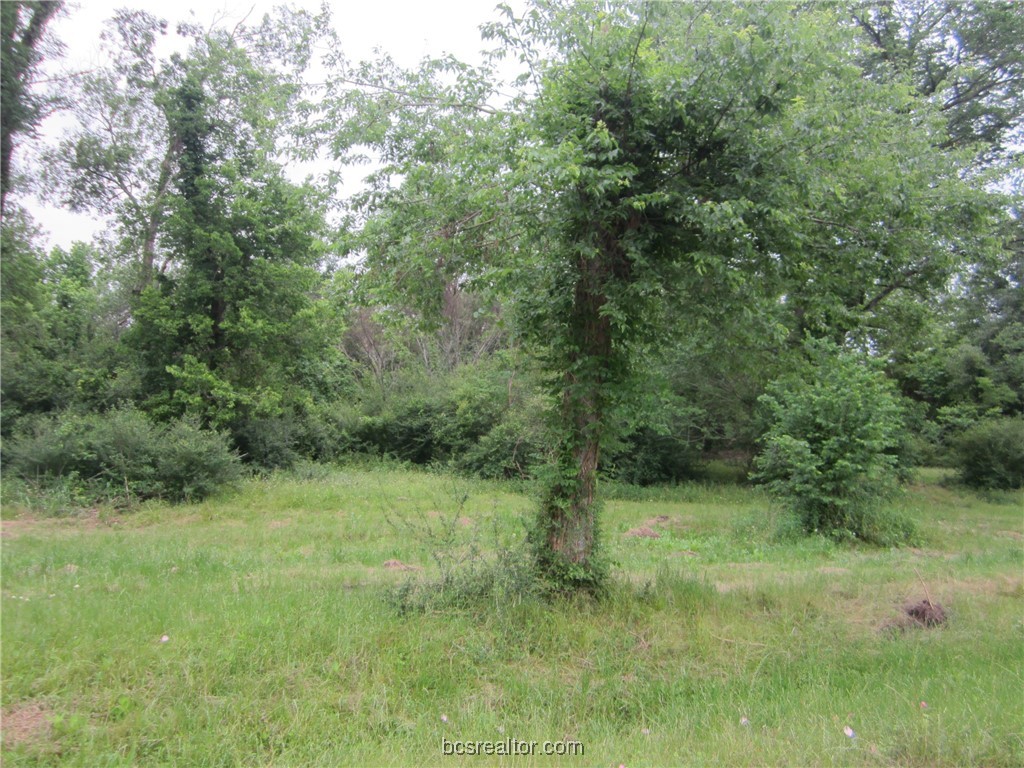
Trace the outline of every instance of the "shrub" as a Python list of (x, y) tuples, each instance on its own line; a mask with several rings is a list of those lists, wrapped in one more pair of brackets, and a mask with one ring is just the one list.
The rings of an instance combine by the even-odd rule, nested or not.
[(156, 474), (162, 495), (173, 500), (199, 500), (208, 496), (221, 487), (237, 480), (241, 471), (237, 454), (231, 450), (228, 435), (202, 429), (197, 424), (187, 421), (177, 421), (164, 431), (162, 449), (156, 461)]
[(386, 456), (417, 464), (449, 465), (459, 470), (490, 478), (530, 476), (543, 457), (546, 401), (529, 374), (516, 376), (501, 360), (490, 359), (461, 366), (453, 371), (428, 376), (414, 372), (397, 378), (385, 397), (367, 390), (357, 409), (339, 407), (336, 432), (347, 450)]
[(902, 421), (899, 407), (887, 381), (866, 360), (821, 342), (809, 343), (811, 363), (803, 376), (774, 383), (760, 400), (769, 414), (769, 427), (763, 439), (764, 451), (755, 459), (760, 481), (798, 515), (805, 532), (819, 532), (839, 538), (853, 538), (886, 545), (911, 534), (910, 525), (904, 521), (887, 521), (879, 510), (882, 501), (898, 486), (898, 450), (902, 440)]
[(286, 413), (277, 416), (248, 418), (233, 426), (232, 435), (235, 443), (245, 460), (265, 469), (290, 468), (300, 457), (297, 447), (302, 428), (301, 420), (296, 414)]
[(85, 451), (87, 427), (83, 417), (68, 413), (60, 418), (49, 416), (27, 417), (19, 421), (18, 430), (4, 445), (4, 461), (19, 476), (30, 479), (46, 476), (62, 476), (79, 472), (79, 459)]
[(527, 414), (521, 413), (509, 413), (504, 420), (496, 425), (463, 455), (455, 464), (458, 469), (471, 472), (481, 477), (491, 479), (526, 479), (532, 477), (544, 460), (545, 444), (542, 425)]
[(634, 432), (622, 441), (622, 447), (612, 452), (608, 463), (612, 465), (609, 477), (628, 484), (644, 486), (695, 479), (701, 475), (701, 453), (699, 444), (686, 439), (685, 433), (668, 433), (647, 427)]
[(68, 412), (35, 419), (22, 425), (22, 430), (5, 444), (5, 458), (10, 468), (20, 477), (77, 489), (76, 496), (83, 499), (122, 497), (137, 499), (160, 497), (176, 500), (201, 498), (238, 475), (238, 457), (230, 450), (226, 436), (203, 430), (188, 422), (179, 422), (166, 426), (153, 424), (142, 412), (130, 407), (122, 407), (104, 413), (84, 415)]
[(992, 489), (1014, 489), (1024, 487), (1024, 418), (1005, 417), (986, 420), (966, 430), (960, 437), (956, 445), (957, 466), (962, 482), (972, 487)]

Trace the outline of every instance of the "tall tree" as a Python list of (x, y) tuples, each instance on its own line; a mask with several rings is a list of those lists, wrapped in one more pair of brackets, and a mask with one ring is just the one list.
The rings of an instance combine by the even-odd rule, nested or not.
[(225, 33), (211, 32), (198, 39), (188, 55), (172, 60), (172, 84), (160, 97), (170, 133), (179, 147), (160, 234), (169, 265), (140, 293), (135, 309), (135, 322), (126, 340), (141, 356), (148, 408), (163, 416), (191, 415), (212, 426), (230, 429), (239, 447), (257, 460), (264, 458), (253, 444), (252, 422), (308, 407), (332, 359), (330, 331), (319, 325), (325, 314), (314, 298), (322, 277), (317, 269), (325, 253), (323, 203), (309, 188), (288, 182), (275, 156), (283, 125), (278, 117), (295, 92), (254, 60), (252, 52)]
[(3, 212), (11, 185), (12, 161), (16, 136), (33, 130), (39, 122), (46, 100), (32, 91), (32, 78), (43, 57), (43, 34), (48, 23), (64, 5), (59, 0), (43, 0), (28, 2), (11, 0), (0, 4), (0, 48), (2, 54), (0, 61), (0, 145), (0, 216)]
[[(599, 588), (606, 572), (599, 539), (597, 478), (601, 454), (637, 398), (642, 359), (666, 338), (714, 327), (721, 317), (782, 303), (794, 308), (804, 327), (842, 339), (898, 290), (940, 286), (999, 215), (985, 194), (961, 180), (962, 160), (941, 155), (932, 139), (942, 118), (901, 85), (864, 79), (849, 32), (827, 8), (797, 14), (782, 4), (716, 4), (706, 7), (666, 3), (540, 3), (487, 33), (529, 66), (520, 100), (502, 106), (484, 71), (454, 80), (430, 61), (418, 76), (378, 68), (344, 104), (352, 113), (347, 127), (374, 126), (378, 134), (361, 140), (388, 152), (363, 232), (401, 232), (367, 249), (367, 269), (389, 273), (433, 275), (442, 263), (483, 284), (501, 283), (511, 297), (522, 330), (547, 363), (557, 416), (557, 456), (533, 537), (539, 565), (563, 589)], [(472, 248), (451, 248), (461, 238)], [(477, 258), (457, 259), (460, 250)]]
[[(172, 90), (180, 85), (182, 69), (158, 55), (158, 43), (168, 32), (168, 22), (144, 11), (119, 10), (108, 23), (100, 38), (106, 65), (74, 76), (68, 85), (74, 91), (71, 110), (76, 123), (47, 157), (47, 180), (55, 195), (73, 210), (89, 210), (111, 217), (118, 237), (117, 249), (136, 269), (135, 293), (149, 285), (155, 274), (170, 267), (174, 257), (163, 243), (174, 181), (184, 149), (181, 136), (174, 131)], [(327, 18), (281, 10), (274, 18), (269, 15), (252, 27), (240, 22), (232, 31), (213, 30), (208, 33), (231, 38), (237, 46), (250, 48), (262, 61), (265, 76), (260, 94), (241, 81), (221, 83), (225, 88), (240, 87), (235, 93), (222, 92), (218, 98), (239, 100), (238, 112), (269, 110), (263, 119), (279, 125), (288, 119), (301, 90), (300, 75), (309, 62), (313, 45)], [(204, 47), (208, 30), (180, 24), (176, 33), (195, 47)]]

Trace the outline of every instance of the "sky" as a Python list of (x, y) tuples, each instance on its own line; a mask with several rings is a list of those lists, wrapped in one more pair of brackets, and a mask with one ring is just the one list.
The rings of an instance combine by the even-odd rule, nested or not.
[[(497, 0), (446, 0), (442, 3), (407, 0), (326, 0), (346, 58), (352, 61), (370, 57), (375, 47), (388, 51), (401, 65), (412, 66), (425, 56), (451, 53), (464, 60), (477, 62), (484, 44), (479, 35), (479, 25), (498, 19)], [(217, 19), (228, 28), (247, 18), (250, 23), (255, 23), (283, 1), (249, 0), (213, 0), (209, 2), (153, 0), (84, 0), (78, 3), (69, 2), (64, 14), (52, 23), (50, 32), (65, 45), (65, 55), (59, 65), (67, 69), (86, 69), (102, 61), (98, 41), (103, 24), (120, 7), (147, 11), (170, 22), (170, 30), (177, 21), (188, 21), (207, 26)], [(27, 205), (46, 234), (47, 244), (67, 247), (76, 240), (87, 241), (106, 224), (93, 216), (72, 213), (53, 206), (26, 200)], [(56, 140), (62, 132), (62, 117), (58, 115), (45, 123), (40, 134), (43, 142)], [(289, 5), (317, 12), (321, 6), (320, 0), (290, 0)], [(512, 2), (513, 7), (521, 6), (522, 2)]]

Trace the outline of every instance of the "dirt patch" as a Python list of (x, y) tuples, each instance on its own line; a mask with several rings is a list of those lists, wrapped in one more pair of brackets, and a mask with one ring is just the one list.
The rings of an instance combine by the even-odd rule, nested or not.
[(0, 538), (10, 540), (14, 540), (27, 533), (31, 532), (39, 526), (39, 522), (30, 518), (20, 517), (13, 519), (6, 519), (0, 520)]
[(404, 563), (396, 559), (384, 561), (383, 566), (385, 569), (399, 571), (417, 571), (422, 569), (418, 566)]
[(111, 527), (117, 524), (115, 520), (104, 515), (99, 509), (95, 507), (83, 510), (68, 519), (76, 522), (79, 526), (89, 530), (95, 530), (104, 527)]
[(459, 526), (464, 527), (469, 527), (473, 525), (473, 520), (467, 517), (463, 516), (458, 518), (456, 522)]
[(946, 614), (941, 604), (935, 603), (928, 599), (925, 599), (904, 607), (904, 613), (913, 620), (919, 624), (926, 627), (931, 627), (938, 626), (946, 622), (947, 619)]
[(1003, 530), (1005, 531), (999, 531), (997, 535), (998, 535), (1020, 541), (1024, 541), (1024, 534), (1016, 531)]
[(669, 557), (694, 557), (699, 556), (697, 552), (690, 550), (681, 550), (670, 553)]
[(49, 737), (51, 728), (50, 710), (39, 702), (27, 702), (21, 705), (4, 710), (2, 715), (3, 745), (12, 746), (44, 740)]
[(818, 573), (829, 575), (842, 575), (851, 573), (850, 569), (842, 567), (826, 566), (817, 569)]
[(289, 519), (285, 519), (283, 520), (274, 520), (269, 522), (268, 527), (270, 530), (274, 530), (289, 526), (293, 522)]
[(648, 526), (640, 526), (626, 531), (623, 535), (628, 538), (647, 538), (656, 539), (660, 538), (660, 534)]
[(898, 617), (885, 622), (880, 627), (880, 631), (901, 632), (914, 629), (939, 627), (947, 621), (947, 614), (941, 604), (934, 602), (927, 598), (919, 600), (904, 605)]

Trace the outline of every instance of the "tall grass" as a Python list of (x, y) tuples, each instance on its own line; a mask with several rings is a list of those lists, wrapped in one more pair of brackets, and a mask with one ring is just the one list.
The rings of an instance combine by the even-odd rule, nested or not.
[[(2, 555), (4, 765), (342, 766), (347, 765), (819, 765), (1018, 766), (1023, 764), (1024, 524), (1016, 498), (974, 496), (928, 478), (899, 502), (924, 533), (920, 548), (879, 550), (778, 534), (784, 523), (755, 489), (691, 485), (608, 502), (603, 525), (617, 573), (608, 599), (547, 601), (527, 594), (492, 589), (473, 601), (421, 603), (420, 610), (400, 612), (393, 598), (401, 585), (439, 579), (438, 551), (489, 558), (495, 541), (514, 550), (533, 502), (505, 486), (393, 469), (365, 469), (255, 479), (236, 493), (189, 506), (146, 505), (135, 514), (49, 520), (5, 519)], [(441, 740), (580, 742), (584, 756), (445, 757)], [(901, 607), (927, 592), (951, 617), (943, 627), (899, 629)], [(643, 526), (659, 538), (630, 535)]]

